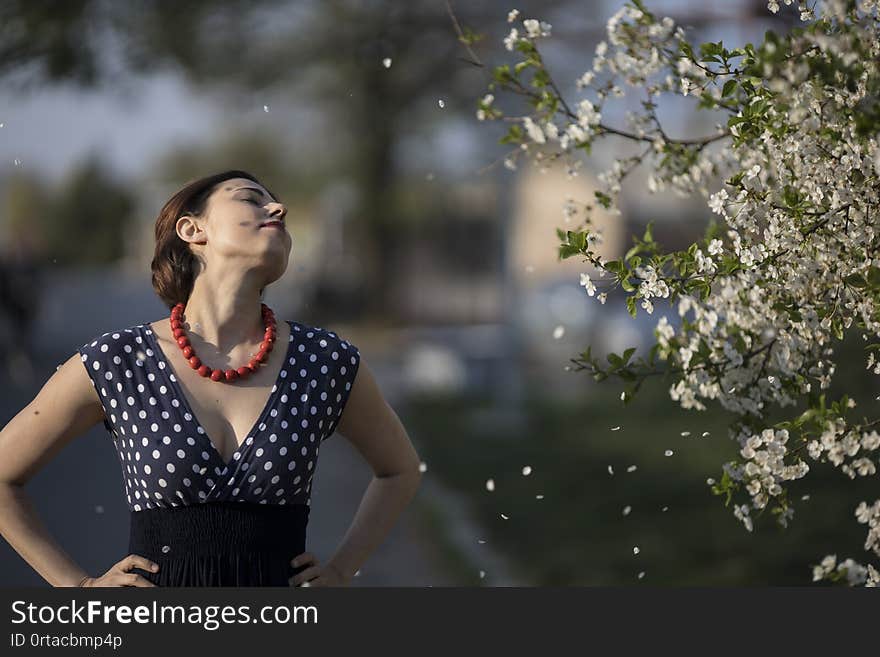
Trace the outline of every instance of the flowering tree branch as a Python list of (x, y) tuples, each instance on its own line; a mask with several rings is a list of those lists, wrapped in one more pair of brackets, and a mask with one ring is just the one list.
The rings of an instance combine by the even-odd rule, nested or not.
[[(578, 257), (593, 265), (599, 276), (580, 275), (587, 293), (604, 304), (609, 289), (622, 288), (630, 314), (653, 312), (655, 298), (676, 304), (681, 323), (677, 333), (665, 315), (659, 319), (649, 357), (633, 359), (635, 348), (607, 355), (608, 368), (587, 349), (571, 362), (600, 381), (615, 376), (624, 381), (623, 403), (629, 403), (647, 377), (662, 374), (675, 379), (668, 392), (685, 409), (704, 410), (711, 399), (735, 415), (728, 434), (739, 443), (741, 459), (723, 464), (721, 481), (710, 485), (748, 530), (753, 531), (752, 510), (760, 516), (769, 508), (783, 527), (794, 516), (787, 483), (807, 476), (810, 461), (833, 464), (849, 477), (875, 475), (880, 436), (875, 428), (880, 419), (849, 420), (846, 416), (857, 403), (849, 395), (829, 404), (825, 394), (836, 368), (833, 346), (855, 323), (867, 344), (867, 368), (880, 375), (880, 265), (877, 224), (880, 183), (880, 23), (877, 0), (797, 1), (802, 24), (783, 37), (768, 30), (762, 43), (729, 49), (720, 41), (692, 45), (671, 18), (656, 18), (641, 0), (630, 0), (607, 21), (607, 38), (596, 46), (592, 67), (577, 79), (576, 88), (586, 96), (576, 102), (563, 96), (537, 46), (552, 35), (549, 23), (510, 12), (504, 46), (518, 61), (494, 67), (487, 92), (477, 103), (477, 120), (510, 123), (500, 142), (513, 147), (503, 163), (514, 170), (523, 156), (542, 168), (562, 161), (575, 177), (595, 142), (610, 134), (648, 147), (597, 174), (600, 186), (591, 202), (566, 201), (564, 219), (581, 218), (574, 231), (558, 229), (560, 259)], [(616, 215), (621, 182), (642, 162), (650, 165), (649, 192), (669, 189), (681, 196), (701, 195), (718, 219), (710, 222), (702, 239), (683, 250), (665, 253), (652, 237), (652, 222), (622, 258), (607, 262), (594, 251), (603, 238), (590, 219), (596, 203)], [(696, 138), (670, 139), (655, 112), (660, 95), (693, 97), (697, 108), (723, 112), (727, 118), (716, 134)], [(875, 567), (828, 555), (813, 567), (813, 578), (877, 586), (880, 575)], [(601, 119), (606, 99), (625, 96), (624, 86), (644, 91), (643, 113), (627, 113), (628, 128), (612, 127)], [(880, 557), (880, 502), (862, 503), (854, 510), (857, 521), (870, 526), (864, 548)], [(503, 92), (524, 98), (531, 109), (526, 115), (505, 116), (495, 97)], [(769, 407), (802, 405), (807, 409), (771, 426), (764, 417)], [(474, 40), (457, 27), (468, 48)], [(779, 2), (769, 1), (768, 10), (779, 12)], [(721, 189), (708, 190), (719, 179)]]

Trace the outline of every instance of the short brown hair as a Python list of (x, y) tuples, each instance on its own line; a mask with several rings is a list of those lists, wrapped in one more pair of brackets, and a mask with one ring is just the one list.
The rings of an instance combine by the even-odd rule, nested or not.
[[(238, 170), (228, 170), (189, 182), (169, 199), (160, 210), (155, 226), (155, 252), (151, 263), (152, 277), (152, 286), (165, 305), (171, 310), (178, 302), (186, 303), (192, 291), (195, 278), (199, 270), (198, 261), (188, 244), (177, 235), (176, 230), (177, 219), (186, 214), (201, 216), (207, 208), (207, 201), (219, 183), (232, 178), (245, 178), (262, 185), (256, 177), (246, 171)], [(275, 200), (279, 198), (264, 185), (263, 186)], [(260, 292), (262, 297), (264, 288)]]

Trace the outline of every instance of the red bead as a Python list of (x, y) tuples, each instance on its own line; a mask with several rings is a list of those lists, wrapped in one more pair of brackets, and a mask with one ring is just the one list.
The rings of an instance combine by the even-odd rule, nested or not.
[(202, 364), (197, 370), (199, 375), (203, 377), (207, 377), (211, 375), (212, 369), (206, 365)]
[(175, 318), (171, 320), (171, 328), (174, 329), (182, 328), (182, 324), (179, 319)]
[(262, 349), (255, 355), (255, 360), (261, 363), (266, 361), (267, 357), (267, 352), (263, 349)]
[(259, 366), (259, 361), (255, 359), (251, 359), (248, 364), (247, 367), (252, 371), (256, 371), (256, 370)]
[(177, 338), (177, 343), (182, 349), (185, 348), (190, 345), (188, 337), (184, 335)]
[(183, 348), (183, 354), (186, 359), (188, 359), (192, 356), (194, 355), (194, 351), (190, 345), (187, 345), (187, 346)]
[(221, 379), (225, 379), (225, 374), (223, 370), (219, 369), (213, 369), (210, 375), (211, 381), (220, 381)]
[(190, 365), (192, 369), (197, 369), (201, 366), (201, 362), (199, 358), (197, 356), (193, 355), (189, 360)]
[(241, 366), (236, 370), (239, 377), (245, 377), (252, 372), (251, 371), (247, 366)]
[(264, 340), (265, 341), (261, 342), (260, 349), (261, 352), (265, 352), (267, 353), (272, 351), (273, 346), (272, 342)]
[(186, 337), (186, 332), (184, 328), (173, 329), (172, 334), (175, 339), (182, 337)]

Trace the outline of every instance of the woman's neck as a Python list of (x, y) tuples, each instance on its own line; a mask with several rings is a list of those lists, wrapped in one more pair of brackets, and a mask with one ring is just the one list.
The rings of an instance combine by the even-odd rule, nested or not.
[(195, 284), (184, 311), (184, 319), (190, 331), (197, 333), (205, 342), (215, 345), (220, 353), (228, 353), (241, 344), (261, 341), (265, 328), (262, 317), (259, 286), (239, 286), (234, 289), (229, 289), (222, 286), (202, 286)]

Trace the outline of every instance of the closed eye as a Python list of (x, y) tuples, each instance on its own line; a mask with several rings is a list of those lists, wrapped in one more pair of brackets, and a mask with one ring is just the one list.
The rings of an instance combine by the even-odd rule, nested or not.
[(247, 202), (251, 202), (258, 206), (261, 204), (253, 199), (247, 198), (248, 199), (243, 199)]

